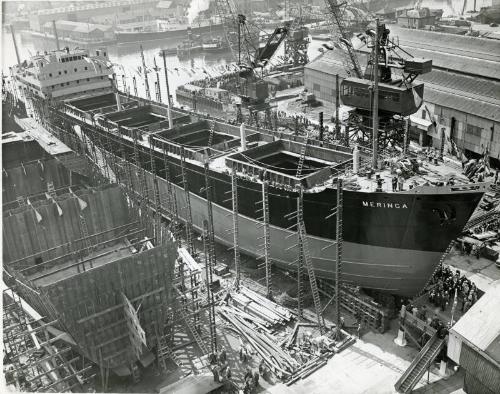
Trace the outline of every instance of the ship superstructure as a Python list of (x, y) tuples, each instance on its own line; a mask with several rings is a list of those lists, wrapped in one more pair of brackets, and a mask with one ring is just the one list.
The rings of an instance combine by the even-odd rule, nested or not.
[(112, 81), (110, 77), (113, 73), (106, 49), (102, 48), (93, 50), (64, 48), (63, 49), (36, 55), (26, 62), (15, 67), (13, 71), (17, 81), (18, 86), (25, 96), (32, 95), (40, 99), (46, 99), (63, 100), (82, 95), (92, 96), (112, 91)]

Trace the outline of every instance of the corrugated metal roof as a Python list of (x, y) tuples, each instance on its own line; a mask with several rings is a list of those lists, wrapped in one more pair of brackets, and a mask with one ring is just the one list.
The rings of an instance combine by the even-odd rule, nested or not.
[(500, 340), (500, 279), (492, 284), (490, 288), (450, 330), (454, 332), (479, 349), (483, 351), (499, 363), (500, 361), (500, 354), (498, 344)]
[(424, 101), (427, 102), (432, 103), (468, 114), (474, 115), (482, 118), (499, 122), (500, 120), (500, 100), (491, 100), (482, 96), (468, 94), (470, 95), (465, 95), (459, 91), (454, 91), (434, 85), (429, 84), (425, 86), (424, 93)]
[(431, 72), (420, 76), (417, 79), (426, 83), (430, 83), (457, 90), (487, 97), (496, 98), (500, 98), (500, 82), (492, 81), (470, 76), (462, 75), (455, 73), (448, 72), (441, 70), (435, 69)]
[[(424, 96), (425, 101), (487, 119), (496, 121), (500, 121), (500, 83), (483, 79), (478, 77), (470, 77), (440, 70), (433, 70), (432, 72), (421, 76), (417, 79), (425, 83)], [(334, 75), (338, 73), (341, 78), (345, 78), (347, 74), (340, 60), (338, 51), (332, 50), (323, 54), (304, 67), (307, 69), (328, 73)]]
[(500, 41), (476, 37), (464, 36), (453, 34), (423, 30), (408, 29), (395, 25), (387, 25), (391, 32), (391, 37), (398, 39), (400, 44), (410, 47), (424, 49), (428, 49), (437, 52), (463, 55), (486, 60), (493, 60), (500, 61)]

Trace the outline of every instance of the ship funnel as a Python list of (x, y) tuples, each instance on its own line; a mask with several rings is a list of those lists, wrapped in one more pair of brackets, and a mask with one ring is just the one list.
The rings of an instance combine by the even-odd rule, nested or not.
[(240, 126), (240, 133), (241, 145), (242, 151), (245, 151), (246, 149), (246, 134), (245, 125), (243, 121)]
[(353, 172), (356, 174), (358, 174), (359, 170), (360, 158), (360, 153), (357, 145), (356, 144), (353, 150)]
[(13, 25), (11, 25), (11, 32), (13, 40), (13, 42), (15, 50), (17, 61), (18, 66), (21, 62), (18, 49), (17, 42), (15, 37), (15, 33)]
[(60, 50), (59, 40), (58, 37), (56, 25), (56, 21), (54, 19), (52, 22), (53, 27), (53, 31), (56, 43), (56, 46), (57, 50)]

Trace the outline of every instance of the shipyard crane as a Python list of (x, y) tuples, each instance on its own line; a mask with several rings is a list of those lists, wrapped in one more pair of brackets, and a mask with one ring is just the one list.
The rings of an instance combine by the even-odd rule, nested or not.
[[(392, 147), (403, 140), (402, 124), (404, 117), (416, 112), (423, 102), (424, 83), (413, 83), (419, 75), (432, 71), (432, 60), (415, 58), (389, 37), (390, 30), (383, 24), (377, 24), (376, 28), (367, 30), (364, 34), (357, 34), (362, 41), (366, 43), (368, 55), (367, 65), (363, 73), (355, 48), (352, 44), (353, 32), (348, 30), (343, 16), (346, 8), (346, 3), (341, 4), (334, 0), (325, 0), (336, 27), (339, 53), (342, 57), (344, 67), (348, 75), (342, 82), (340, 89), (340, 98), (344, 104), (356, 109), (350, 113), (347, 127), (351, 132), (351, 138), (362, 144), (371, 144), (374, 137), (378, 144), (376, 151), (379, 147), (385, 148)], [(379, 131), (374, 135), (374, 129)]]
[(263, 71), (287, 36), (289, 31), (290, 24), (286, 23), (282, 26), (278, 27), (264, 39), (263, 45), (260, 41), (260, 28), (247, 20), (245, 15), (237, 13), (233, 0), (215, 0), (216, 8), (222, 22), (225, 36), (234, 58), (237, 62), (239, 70), (236, 80), (228, 83), (228, 90), (233, 90), (241, 99), (241, 105), (238, 105), (238, 121), (242, 121), (241, 106), (246, 107), (250, 112), (249, 123), (257, 122), (257, 116), (258, 112), (264, 111), (266, 115), (266, 126), (272, 128), (271, 115), (269, 100), (269, 91), (267, 83), (262, 80)]

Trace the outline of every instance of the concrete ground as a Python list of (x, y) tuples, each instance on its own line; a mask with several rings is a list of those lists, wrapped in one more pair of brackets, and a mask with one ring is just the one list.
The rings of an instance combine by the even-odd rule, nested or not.
[(500, 269), (496, 267), (495, 262), (491, 260), (482, 257), (478, 259), (476, 257), (469, 255), (461, 255), (458, 250), (454, 249), (448, 256), (444, 263), (454, 269), (458, 269), (469, 279), (474, 282), (479, 289), (483, 291), (487, 291), (493, 282), (500, 279)]

